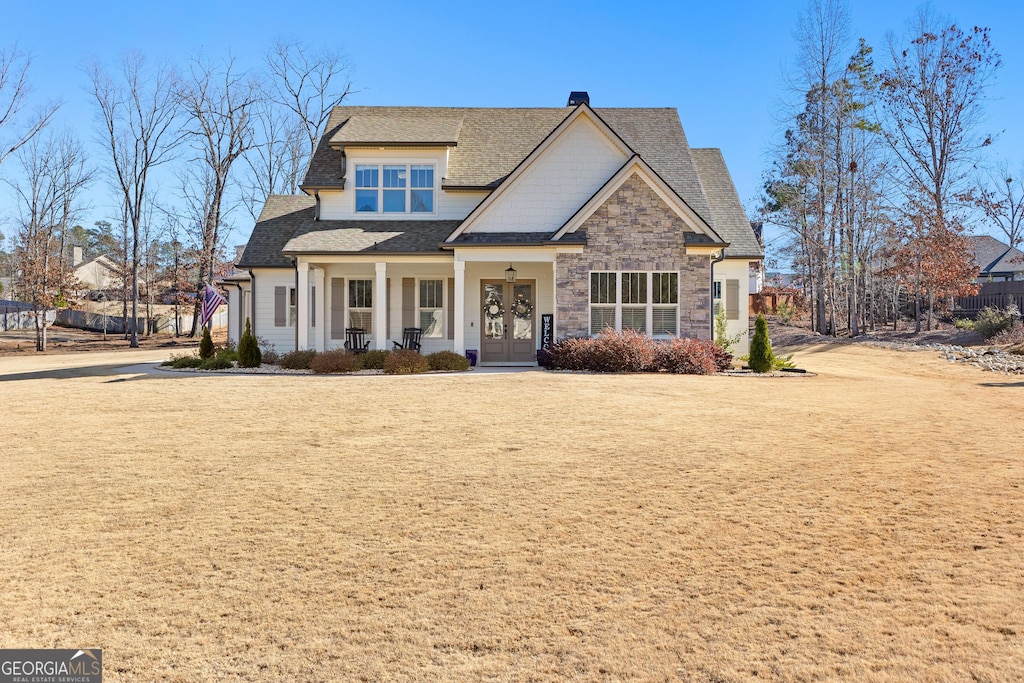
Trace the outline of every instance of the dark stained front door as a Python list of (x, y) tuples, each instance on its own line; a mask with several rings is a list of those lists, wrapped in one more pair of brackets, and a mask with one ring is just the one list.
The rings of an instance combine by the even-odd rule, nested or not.
[(483, 303), (481, 333), (481, 362), (494, 363), (510, 362), (515, 363), (536, 361), (535, 314), (535, 281), (528, 280), (512, 283), (496, 280), (490, 281), (484, 280), (482, 284), (481, 299)]

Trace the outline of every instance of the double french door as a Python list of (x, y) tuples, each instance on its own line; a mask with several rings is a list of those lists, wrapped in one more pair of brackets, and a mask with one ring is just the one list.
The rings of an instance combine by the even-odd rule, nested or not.
[(481, 284), (482, 315), (481, 320), (481, 362), (495, 363), (508, 362), (517, 363), (536, 360), (535, 315), (535, 281), (526, 280), (513, 283), (497, 280), (484, 280)]

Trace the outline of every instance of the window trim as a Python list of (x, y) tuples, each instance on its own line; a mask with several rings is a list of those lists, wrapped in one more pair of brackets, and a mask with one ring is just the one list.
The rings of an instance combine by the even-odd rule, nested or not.
[[(437, 163), (433, 160), (422, 160), (394, 161), (385, 160), (361, 162), (353, 165), (356, 179), (361, 168), (368, 167), (377, 168), (377, 185), (373, 187), (359, 185), (357, 181), (353, 181), (353, 214), (371, 216), (436, 216), (438, 212), (438, 200), (439, 196)], [(385, 188), (384, 175), (384, 167), (405, 167), (405, 188)], [(402, 189), (405, 194), (405, 208), (403, 212), (384, 210), (384, 192)], [(424, 191), (430, 190), (432, 198), (432, 211), (413, 211), (412, 200), (412, 190)], [(413, 187), (412, 167), (430, 167), (433, 182), (430, 187)], [(359, 191), (375, 190), (377, 194), (376, 211), (359, 211), (357, 198)]]
[[(441, 311), (441, 324), (440, 335), (427, 337), (425, 328), (423, 331), (423, 339), (446, 339), (448, 331), (447, 328), (447, 313), (449, 305), (447, 291), (447, 281), (445, 277), (430, 277), (416, 278), (415, 309), (415, 319), (418, 325), (422, 330), (422, 311), (438, 310)], [(421, 307), (422, 283), (427, 281), (440, 283), (441, 293), (441, 307)]]
[[(373, 334), (372, 328), (373, 324), (374, 278), (360, 277), (351, 277), (345, 279), (345, 308), (344, 312), (346, 323), (346, 328), (355, 327), (352, 320), (352, 312), (369, 312), (370, 326), (363, 328), (367, 334)], [(353, 282), (368, 282), (370, 289), (371, 305), (369, 308), (363, 307), (356, 307), (351, 305), (352, 297), (351, 289)]]
[[(679, 275), (679, 271), (663, 270), (642, 271), (638, 270), (591, 270), (588, 274), (588, 330), (591, 336), (598, 334), (593, 331), (594, 318), (593, 314), (594, 308), (614, 309), (615, 332), (622, 332), (623, 308), (645, 308), (645, 323), (644, 334), (655, 339), (668, 339), (679, 335), (679, 314), (681, 297), (681, 285), (682, 279)], [(622, 289), (623, 275), (644, 274), (646, 281), (646, 301), (642, 304), (624, 303)], [(672, 304), (654, 303), (653, 283), (655, 274), (676, 274), (676, 302)], [(592, 278), (596, 274), (615, 274), (614, 283), (615, 303), (593, 302)], [(660, 309), (675, 308), (676, 333), (653, 333), (654, 325), (653, 312), (656, 307)]]

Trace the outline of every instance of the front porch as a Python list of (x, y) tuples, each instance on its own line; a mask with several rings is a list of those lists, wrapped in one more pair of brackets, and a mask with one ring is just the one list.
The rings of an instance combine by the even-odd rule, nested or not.
[(392, 349), (392, 342), (401, 342), (404, 328), (421, 328), (421, 352), (425, 354), (447, 349), (463, 355), (467, 349), (477, 350), (479, 364), (535, 364), (540, 341), (542, 315), (555, 315), (555, 253), (546, 251), (466, 250), (461, 253), (406, 256), (389, 255), (386, 261), (364, 256), (297, 256), (294, 294), (275, 287), (275, 298), (287, 299), (275, 305), (275, 320), (281, 319), (281, 306), (288, 308), (286, 316), (290, 324), (294, 319), (296, 348), (321, 351), (344, 347), (347, 328), (364, 328), (371, 349)]

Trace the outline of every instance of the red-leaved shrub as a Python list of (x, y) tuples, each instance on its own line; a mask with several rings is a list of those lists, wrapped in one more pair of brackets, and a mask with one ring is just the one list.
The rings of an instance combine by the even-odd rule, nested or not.
[(338, 373), (347, 373), (356, 371), (361, 369), (361, 365), (360, 358), (356, 355), (341, 349), (336, 349), (323, 352), (316, 355), (311, 361), (309, 366), (312, 371), (319, 374)]
[(732, 356), (718, 347), (712, 341), (687, 338), (674, 338), (663, 341), (656, 341), (639, 332), (627, 330), (622, 332), (605, 331), (595, 338), (569, 338), (557, 341), (547, 350), (546, 357), (547, 367), (556, 370), (570, 370), (608, 373), (627, 372), (654, 372), (663, 371), (681, 374), (710, 374), (731, 367)]
[(677, 374), (686, 374), (707, 375), (715, 373), (717, 369), (716, 360), (713, 348), (718, 348), (715, 344), (691, 338), (674, 338), (659, 344), (656, 362), (658, 369)]

